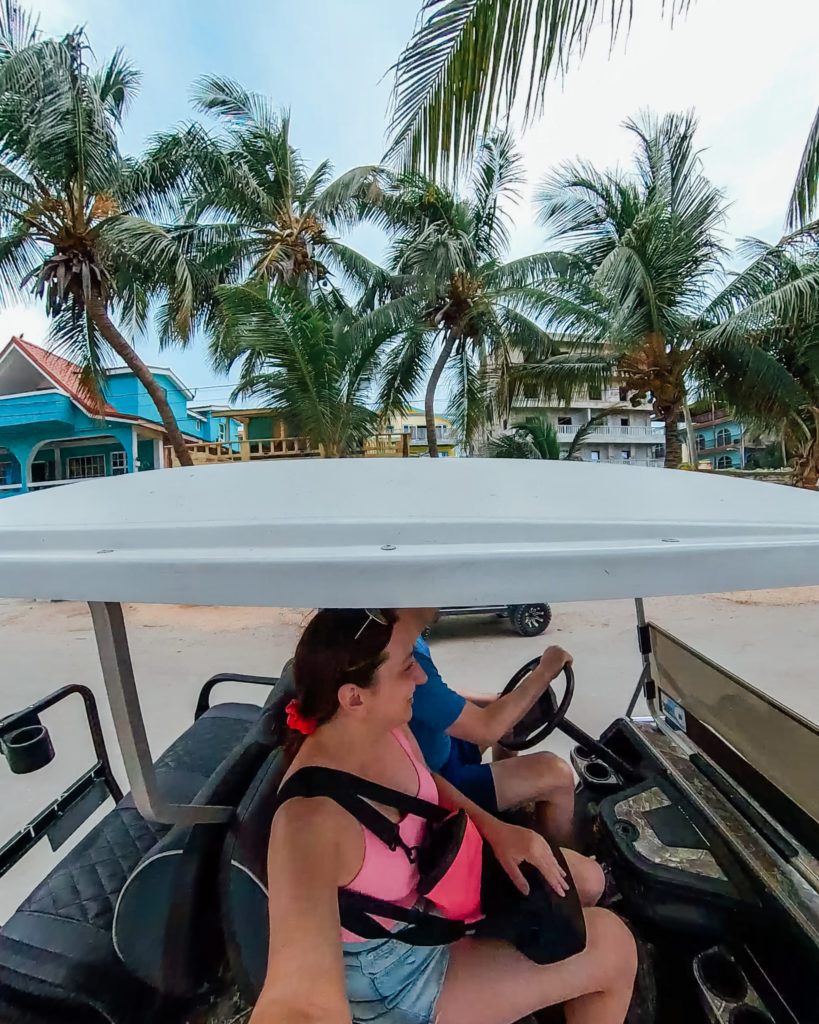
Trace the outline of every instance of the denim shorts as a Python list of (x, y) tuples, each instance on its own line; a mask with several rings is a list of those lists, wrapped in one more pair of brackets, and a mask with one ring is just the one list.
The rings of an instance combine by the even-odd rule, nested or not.
[(449, 960), (448, 946), (413, 946), (394, 939), (377, 939), (362, 942), (342, 943), (347, 995), (354, 1024), (434, 1024), (437, 1004), (442, 989)]

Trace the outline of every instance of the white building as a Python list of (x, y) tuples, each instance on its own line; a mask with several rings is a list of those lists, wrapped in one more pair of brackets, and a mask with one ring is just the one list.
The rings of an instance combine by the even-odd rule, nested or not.
[(575, 395), (570, 405), (563, 407), (553, 404), (545, 404), (539, 399), (517, 401), (503, 427), (507, 430), (531, 417), (546, 417), (556, 428), (561, 445), (561, 452), (565, 453), (579, 428), (594, 416), (605, 413), (604, 422), (595, 426), (574, 457), (587, 461), (657, 467), (663, 467), (664, 430), (654, 428), (651, 420), (652, 406), (646, 401), (633, 408), (624, 391), (615, 387), (595, 391), (593, 387)]

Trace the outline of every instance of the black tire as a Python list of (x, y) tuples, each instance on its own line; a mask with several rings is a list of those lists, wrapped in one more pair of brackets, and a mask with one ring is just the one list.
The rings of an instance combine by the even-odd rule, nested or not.
[(510, 620), (515, 630), (520, 636), (529, 637), (540, 635), (547, 629), (551, 621), (551, 610), (549, 604), (529, 604), (516, 606), (510, 609)]

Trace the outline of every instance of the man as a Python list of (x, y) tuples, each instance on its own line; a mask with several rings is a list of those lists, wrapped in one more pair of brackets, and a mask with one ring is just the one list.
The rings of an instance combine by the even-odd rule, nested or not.
[[(532, 753), (487, 764), (482, 763), (482, 751), (498, 742), (529, 710), (572, 658), (565, 650), (555, 645), (546, 649), (537, 668), (508, 695), (487, 701), (468, 699), (446, 686), (432, 661), (427, 643), (419, 636), (414, 655), (427, 675), (427, 683), (415, 690), (411, 728), (431, 771), (439, 773), (480, 806), (495, 814), (535, 800), (537, 829), (560, 846), (571, 843), (574, 808), (574, 777), (571, 767), (564, 759), (547, 752)], [(419, 634), (435, 619), (438, 609), (403, 609), (399, 615), (410, 617)]]

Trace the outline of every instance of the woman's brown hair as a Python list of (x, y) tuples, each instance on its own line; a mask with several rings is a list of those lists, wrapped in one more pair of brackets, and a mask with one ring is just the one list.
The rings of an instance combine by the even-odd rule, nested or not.
[[(321, 609), (304, 630), (297, 647), (293, 667), (295, 695), (301, 716), (320, 725), (329, 721), (339, 708), (338, 693), (341, 686), (351, 683), (363, 688), (371, 686), (378, 668), (385, 661), (385, 650), (391, 638), (397, 615), (393, 609), (366, 610), (362, 609)], [(284, 745), (286, 756), (292, 761), (305, 737), (286, 725), (285, 698), (276, 716), (278, 741)]]

